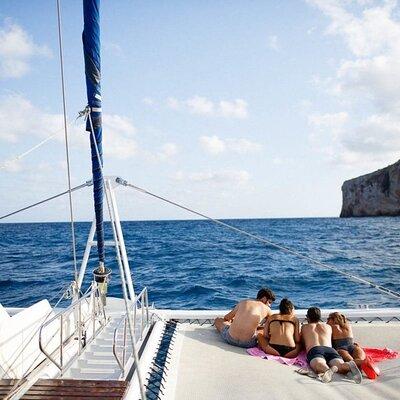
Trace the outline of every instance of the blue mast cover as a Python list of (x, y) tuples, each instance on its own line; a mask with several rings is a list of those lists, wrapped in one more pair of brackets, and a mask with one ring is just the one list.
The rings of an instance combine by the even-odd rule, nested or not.
[[(103, 163), (102, 138), (101, 86), (100, 85), (101, 73), (100, 50), (100, 0), (83, 0), (84, 24), (84, 28), (82, 36), (84, 54), (86, 82), (88, 103), (90, 110), (94, 134), (98, 149), (101, 161), (99, 162), (92, 134), (90, 134), (92, 169), (93, 181), (94, 203), (96, 222), (96, 229), (97, 245), (99, 261), (104, 263), (104, 241), (103, 218), (103, 177), (101, 167)], [(86, 131), (91, 132), (89, 117), (86, 126)]]

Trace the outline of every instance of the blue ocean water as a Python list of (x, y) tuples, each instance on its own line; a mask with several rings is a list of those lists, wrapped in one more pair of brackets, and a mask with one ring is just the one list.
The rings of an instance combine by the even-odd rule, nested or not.
[[(367, 304), (371, 307), (400, 307), (399, 301), (384, 295), (372, 288), (355, 283), (334, 272), (317, 267), (306, 261), (220, 227), (208, 221), (166, 221), (122, 222), (126, 245), (136, 290), (140, 291), (146, 285), (149, 290), (149, 300), (160, 308), (205, 309), (230, 308), (241, 298), (254, 297), (259, 288), (265, 286), (272, 288), (279, 299), (286, 296), (292, 299), (298, 308), (305, 308), (315, 304), (321, 307), (354, 307)], [(340, 270), (348, 271), (400, 292), (400, 218), (383, 218), (344, 219), (334, 218), (225, 220), (231, 225), (264, 237), (331, 265)], [(0, 303), (7, 306), (27, 306), (45, 297), (51, 299), (73, 276), (70, 236), (70, 225), (66, 223), (27, 223), (23, 224), (0, 224)], [(112, 248), (106, 248), (107, 266), (113, 269), (109, 292), (113, 296), (121, 296), (121, 287), (115, 253)], [(82, 258), (90, 223), (76, 223), (76, 230), (78, 257)], [(88, 272), (96, 266), (96, 252), (93, 248)], [(106, 232), (111, 240), (111, 227), (106, 225)], [(85, 285), (89, 284), (91, 274), (87, 273)]]

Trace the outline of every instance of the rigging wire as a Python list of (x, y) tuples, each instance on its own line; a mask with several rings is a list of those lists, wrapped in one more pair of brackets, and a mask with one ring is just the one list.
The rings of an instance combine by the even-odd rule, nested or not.
[(345, 271), (339, 270), (334, 267), (297, 251), (276, 243), (265, 238), (248, 232), (244, 230), (208, 216), (161, 196), (129, 183), (121, 178), (116, 178), (117, 182), (124, 186), (131, 188), (142, 193), (153, 197), (175, 206), (196, 215), (206, 219), (219, 225), (241, 234), (278, 249), (287, 253), (301, 258), (319, 266), (344, 276), (357, 282), (371, 287), (387, 295), (400, 299), (400, 293), (388, 288)]
[(33, 146), (33, 147), (10, 160), (3, 161), (0, 165), (0, 170), (2, 169), (6, 169), (9, 165), (17, 161), (18, 161), (33, 151), (40, 147), (44, 144), (52, 139), (56, 136), (62, 131), (60, 130), (55, 133), (51, 135), (37, 144)]
[(22, 208), (7, 214), (0, 216), (0, 220), (11, 216), (19, 213), (23, 211), (27, 210), (36, 206), (44, 203), (62, 196), (70, 192), (70, 191), (73, 192), (85, 187), (93, 185), (91, 179), (83, 184), (74, 187), (65, 191), (52, 196), (40, 201)]
[(66, 160), (67, 168), (68, 190), (69, 198), (70, 220), (71, 227), (72, 247), (73, 256), (74, 274), (75, 281), (77, 282), (78, 276), (77, 264), (76, 249), (76, 244), (74, 224), (74, 218), (72, 197), (71, 184), (71, 174), (70, 167), (69, 150), (68, 135), (67, 122), (66, 99), (66, 93), (64, 73), (63, 50), (62, 32), (61, 21), (61, 13), (60, 0), (57, 0), (57, 10), (58, 32), (59, 52), (60, 62), (61, 84), (62, 94), (63, 110), (64, 132), (65, 142)]
[[(15, 162), (20, 160), (29, 154), (49, 141), (54, 138), (59, 134), (64, 131), (64, 128), (61, 128), (54, 133), (49, 136), (32, 147), (15, 157), (11, 159), (3, 161), (0, 165), (0, 170), (2, 169), (6, 169), (9, 165)], [(70, 120), (67, 125), (69, 128), (79, 117), (74, 120)]]

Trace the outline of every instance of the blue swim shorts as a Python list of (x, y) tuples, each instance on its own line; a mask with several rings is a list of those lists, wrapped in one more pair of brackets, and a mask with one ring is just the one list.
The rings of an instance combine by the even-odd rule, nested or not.
[(257, 340), (255, 336), (254, 336), (250, 339), (246, 341), (242, 341), (237, 339), (232, 338), (232, 337), (229, 333), (229, 326), (225, 326), (221, 332), (221, 336), (226, 343), (239, 347), (245, 348), (249, 348), (257, 346)]

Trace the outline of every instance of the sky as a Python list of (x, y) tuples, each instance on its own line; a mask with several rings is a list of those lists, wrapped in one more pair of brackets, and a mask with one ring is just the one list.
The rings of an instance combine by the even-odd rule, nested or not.
[[(103, 127), (105, 175), (122, 177), (134, 184), (216, 218), (332, 217), (339, 216), (341, 205), (341, 185), (345, 180), (386, 166), (398, 160), (400, 151), (400, 10), (397, 1), (340, 0), (274, 1), (143, 1), (103, 0), (101, 9)], [(0, 5), (0, 216), (67, 189), (67, 177), (63, 123), (56, 6), (55, 0), (1, 0)], [(89, 138), (81, 120), (75, 121), (77, 114), (86, 106), (86, 98), (81, 38), (83, 22), (81, 1), (63, 0), (61, 4), (72, 184), (77, 185), (91, 178)], [(119, 187), (116, 193), (122, 220), (186, 219), (194, 216), (131, 190)], [(64, 197), (2, 221), (9, 222), (67, 221), (69, 217), (68, 198)], [(91, 188), (73, 195), (75, 220), (93, 219)], [(48, 138), (45, 143), (17, 160), (23, 154)]]

